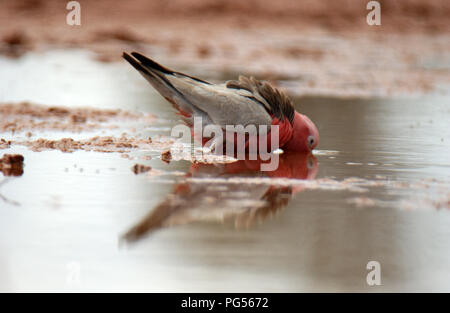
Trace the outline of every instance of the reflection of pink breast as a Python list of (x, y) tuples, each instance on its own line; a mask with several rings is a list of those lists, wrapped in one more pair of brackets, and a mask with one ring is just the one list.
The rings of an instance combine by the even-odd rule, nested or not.
[[(302, 153), (287, 153), (279, 155), (279, 165), (277, 169), (273, 171), (269, 171), (265, 172), (269, 177), (278, 178), (309, 179), (314, 179), (317, 173), (318, 169), (317, 159), (310, 153), (306, 154)], [(231, 174), (254, 173), (260, 172), (261, 164), (264, 163), (270, 163), (270, 160), (264, 161), (259, 159), (255, 160), (241, 160), (231, 163), (225, 164), (222, 171), (222, 174)], [(192, 164), (191, 170), (195, 171), (199, 169), (197, 164)]]
[[(269, 178), (278, 178), (313, 180), (316, 176), (318, 171), (318, 166), (317, 159), (310, 153), (285, 153), (280, 155), (279, 156), (279, 165), (276, 170), (264, 172)], [(270, 160), (264, 161), (260, 160), (240, 160), (232, 163), (224, 164), (223, 167), (218, 167), (212, 164), (203, 164), (199, 163), (191, 165), (190, 174), (193, 175), (203, 172), (208, 172), (212, 169), (217, 175), (228, 174), (232, 175), (234, 174), (239, 175), (246, 174), (250, 175), (260, 173), (261, 163), (270, 163)], [(293, 185), (292, 188), (292, 194), (303, 191), (305, 187)]]

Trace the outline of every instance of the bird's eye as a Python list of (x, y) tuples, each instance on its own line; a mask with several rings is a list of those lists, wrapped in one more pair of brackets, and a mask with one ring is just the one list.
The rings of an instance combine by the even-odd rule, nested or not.
[(311, 136), (308, 136), (307, 140), (309, 148), (311, 149), (313, 146), (315, 142), (314, 136), (310, 135)]

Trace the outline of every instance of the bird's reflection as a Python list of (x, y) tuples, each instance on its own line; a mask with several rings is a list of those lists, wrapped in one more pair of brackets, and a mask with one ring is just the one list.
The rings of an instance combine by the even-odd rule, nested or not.
[(192, 164), (190, 169), (181, 182), (177, 183), (171, 193), (144, 218), (127, 232), (123, 238), (127, 241), (135, 241), (155, 230), (165, 227), (196, 222), (234, 222), (236, 227), (248, 227), (257, 221), (262, 221), (287, 205), (293, 195), (303, 189), (285, 183), (281, 184), (278, 179), (282, 178), (295, 179), (314, 179), (318, 170), (317, 159), (311, 154), (301, 154), (292, 153), (280, 155), (278, 168), (274, 171), (266, 172), (260, 172), (261, 160), (241, 160), (233, 163), (223, 164)]

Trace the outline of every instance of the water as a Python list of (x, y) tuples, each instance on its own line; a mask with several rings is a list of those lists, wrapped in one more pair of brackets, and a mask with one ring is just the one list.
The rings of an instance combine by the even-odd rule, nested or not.
[[(124, 159), (120, 155), (80, 151), (65, 153), (57, 151), (33, 152), (19, 145), (0, 152), (23, 153), (26, 165), (22, 176), (3, 178), (0, 188), (0, 290), (5, 291), (209, 291), (450, 291), (450, 158), (450, 109), (448, 98), (441, 95), (410, 99), (341, 100), (330, 98), (295, 98), (297, 109), (309, 116), (318, 126), (321, 137), (318, 151), (314, 157), (282, 156), (283, 168), (270, 177), (255, 170), (253, 164), (192, 166), (188, 161), (162, 162), (155, 153), (150, 161)], [(1, 102), (28, 100), (44, 104), (76, 106), (80, 105), (150, 111), (162, 117), (159, 124), (143, 131), (146, 136), (166, 132), (175, 122), (169, 106), (135, 73), (125, 64), (98, 64), (90, 60), (84, 52), (53, 52), (40, 55), (29, 55), (17, 61), (0, 59)], [(381, 286), (370, 286), (366, 283), (367, 263), (373, 260), (381, 264)], [(158, 176), (134, 175), (130, 169), (136, 162), (149, 165), (165, 174)], [(133, 241), (127, 242), (123, 237), (126, 233)], [(36, 75), (44, 72), (48, 74), (38, 79)]]

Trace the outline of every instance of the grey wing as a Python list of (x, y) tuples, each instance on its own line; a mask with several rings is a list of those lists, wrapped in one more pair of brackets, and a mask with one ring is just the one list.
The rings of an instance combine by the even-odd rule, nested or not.
[[(131, 56), (126, 53), (122, 54), (124, 58), (148, 80), (156, 90), (170, 102), (179, 110), (195, 116), (201, 116), (203, 119), (203, 124), (215, 124), (224, 128), (228, 125), (243, 125), (241, 126), (256, 125), (258, 130), (260, 125), (271, 125), (271, 120), (265, 100), (260, 97), (257, 89), (249, 90), (244, 89), (228, 88), (226, 84), (220, 85), (212, 84), (197, 78), (178, 72), (173, 71), (134, 51)], [(192, 118), (184, 118), (188, 124), (192, 124)]]
[(253, 125), (257, 126), (262, 125), (270, 126), (272, 121), (271, 117), (262, 104), (251, 98), (251, 93), (247, 91), (230, 89), (223, 85), (204, 84), (176, 75), (167, 78), (179, 92), (180, 91), (183, 95), (190, 103), (209, 115), (214, 124), (220, 125), (223, 129), (227, 125), (244, 125), (242, 126)]

